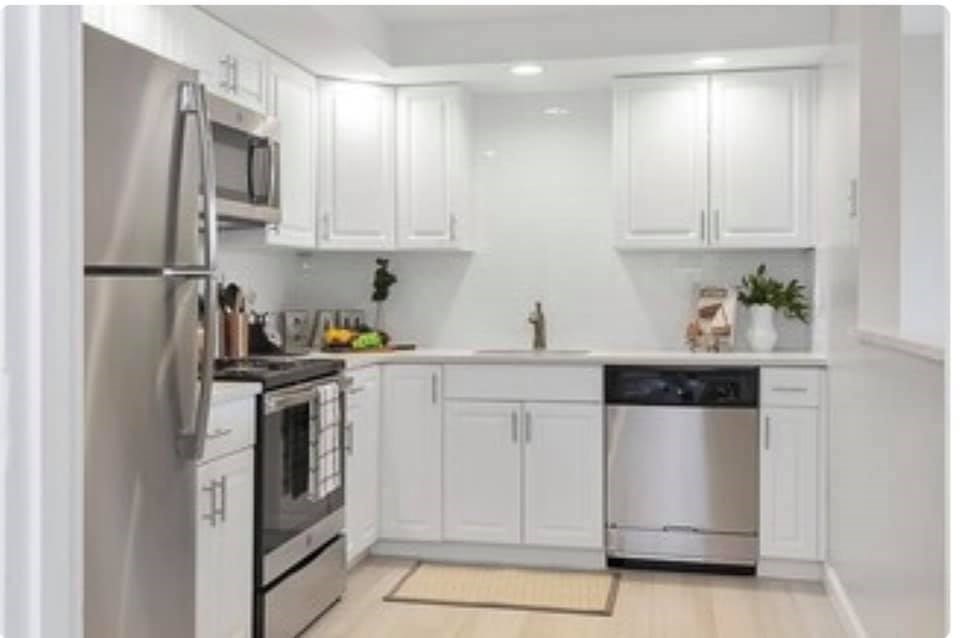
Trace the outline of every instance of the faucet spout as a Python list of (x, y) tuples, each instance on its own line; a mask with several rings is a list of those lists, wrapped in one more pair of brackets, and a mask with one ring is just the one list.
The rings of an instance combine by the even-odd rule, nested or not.
[(533, 326), (533, 341), (532, 346), (534, 350), (544, 350), (547, 348), (546, 335), (546, 318), (542, 309), (542, 305), (540, 301), (535, 301), (534, 309), (529, 315), (528, 320)]

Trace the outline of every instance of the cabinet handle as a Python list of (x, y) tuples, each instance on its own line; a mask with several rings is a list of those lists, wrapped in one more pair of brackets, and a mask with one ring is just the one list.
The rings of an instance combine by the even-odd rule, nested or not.
[(325, 212), (322, 217), (323, 231), (323, 237), (326, 241), (331, 239), (330, 212)]
[(707, 241), (706, 230), (706, 211), (702, 208), (700, 211), (700, 235), (701, 241)]
[(449, 217), (449, 233), (451, 241), (455, 241), (457, 234), (457, 218), (452, 212)]
[(218, 84), (221, 88), (228, 91), (232, 91), (232, 83), (231, 56), (227, 55), (219, 60), (219, 63), (222, 69), (224, 75)]
[(356, 387), (351, 387), (348, 392), (351, 395), (355, 395), (360, 393), (364, 390), (364, 386), (354, 386)]
[(219, 511), (221, 522), (226, 522), (227, 514), (227, 478), (224, 474), (218, 481), (221, 495), (221, 506)]
[(533, 421), (531, 412), (525, 412), (525, 437), (526, 443), (530, 443), (532, 439), (532, 423)]
[(511, 439), (513, 443), (518, 443), (518, 415), (516, 411), (511, 412)]
[(770, 389), (775, 392), (798, 393), (806, 393), (808, 388), (802, 387), (776, 386), (775, 386)]
[(232, 90), (234, 94), (238, 93), (238, 61), (235, 56), (231, 56), (232, 82)]
[(211, 481), (208, 485), (201, 488), (210, 495), (210, 512), (202, 516), (203, 519), (209, 521), (211, 527), (216, 527), (218, 511), (217, 506), (217, 481)]
[(714, 229), (713, 240), (719, 244), (720, 238), (720, 212), (718, 208), (713, 211), (713, 223)]
[(764, 420), (765, 425), (764, 436), (764, 449), (769, 451), (770, 445), (770, 440), (771, 420), (768, 415)]
[(435, 406), (438, 402), (438, 377), (436, 373), (431, 374), (431, 392), (432, 402)]

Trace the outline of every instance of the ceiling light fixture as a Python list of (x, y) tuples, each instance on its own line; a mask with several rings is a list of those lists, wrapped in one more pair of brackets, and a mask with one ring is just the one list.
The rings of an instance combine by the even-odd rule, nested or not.
[(510, 72), (515, 75), (527, 77), (528, 76), (535, 76), (541, 74), (543, 71), (543, 67), (537, 64), (531, 63), (523, 63), (521, 64), (516, 64), (510, 68)]
[(727, 58), (719, 56), (705, 56), (692, 61), (694, 65), (703, 67), (724, 65), (728, 62)]
[(548, 107), (543, 110), (543, 114), (550, 116), (564, 116), (570, 114), (570, 110), (564, 107), (560, 106), (551, 106), (553, 107)]

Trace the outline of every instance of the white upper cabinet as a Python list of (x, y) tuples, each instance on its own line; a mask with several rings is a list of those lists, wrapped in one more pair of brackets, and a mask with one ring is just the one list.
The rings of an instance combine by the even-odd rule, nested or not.
[(357, 250), (394, 248), (395, 154), (395, 93), (392, 88), (357, 83), (321, 81), (319, 85), (318, 131), (319, 153), (319, 248)]
[(468, 217), (468, 178), (469, 170), (468, 99), (463, 87), (452, 86), (402, 87), (397, 89), (397, 247), (402, 248), (421, 248), (438, 249), (466, 247), (470, 221)]
[(807, 70), (782, 71), (729, 73), (713, 75), (711, 79), (711, 155), (710, 180), (711, 238), (720, 245), (749, 247), (810, 246), (810, 158), (812, 73)]
[(441, 395), (442, 367), (428, 365), (398, 365), (383, 367), (381, 451), (381, 536), (386, 539), (400, 540), (438, 541), (442, 539), (442, 419)]
[(166, 6), (148, 6), (128, 4), (116, 4), (112, 5), (83, 5), (83, 21), (88, 24), (128, 42), (176, 62), (184, 62), (186, 40), (184, 27), (190, 12), (186, 7)]
[(186, 44), (185, 49), (185, 63), (199, 71), (201, 81), (214, 93), (254, 110), (265, 112), (267, 108), (268, 71), (270, 55), (265, 49), (202, 11), (193, 9), (185, 21)]
[(280, 154), (281, 158), (280, 189), (282, 220), (278, 226), (267, 231), (267, 243), (310, 249), (316, 247), (316, 189), (315, 104), (316, 79), (311, 75), (284, 60), (274, 59), (271, 65), (271, 99), (270, 112), (280, 120)]
[(812, 73), (807, 70), (779, 70), (623, 79), (616, 82), (614, 96), (614, 164), (616, 203), (616, 245), (621, 248), (679, 248), (712, 246), (732, 248), (808, 247), (812, 245), (810, 198), (810, 153), (812, 97)]
[(443, 495), (444, 499), (444, 540), (517, 544), (521, 542), (521, 505), (522, 481), (520, 427), (521, 403), (448, 401), (445, 408), (443, 445), (444, 453)]
[(616, 242), (621, 247), (686, 247), (702, 245), (706, 239), (706, 211), (708, 204), (708, 77), (687, 75), (643, 78), (617, 81), (614, 93), (614, 169), (616, 188)]
[(523, 438), (525, 442), (525, 511), (524, 542), (531, 545), (601, 549), (603, 545), (603, 418), (601, 404), (527, 403), (525, 407)]

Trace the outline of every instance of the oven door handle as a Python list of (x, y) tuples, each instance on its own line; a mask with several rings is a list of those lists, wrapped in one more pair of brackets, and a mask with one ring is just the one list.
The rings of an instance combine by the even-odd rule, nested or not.
[(293, 406), (308, 403), (314, 399), (316, 395), (316, 390), (314, 385), (309, 387), (289, 391), (272, 393), (267, 395), (264, 399), (264, 407), (265, 413), (269, 415)]

